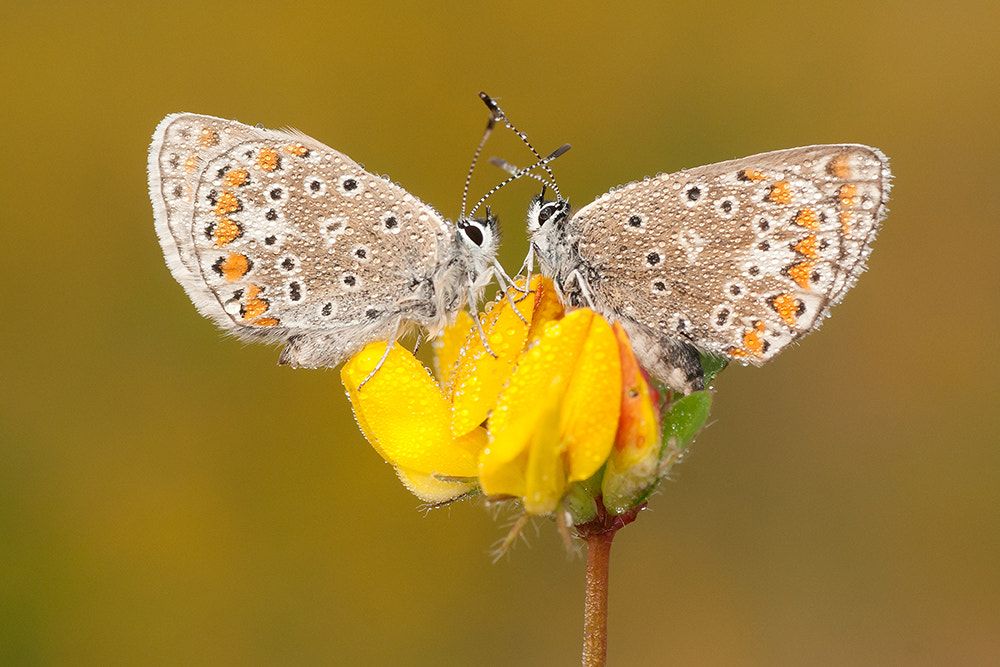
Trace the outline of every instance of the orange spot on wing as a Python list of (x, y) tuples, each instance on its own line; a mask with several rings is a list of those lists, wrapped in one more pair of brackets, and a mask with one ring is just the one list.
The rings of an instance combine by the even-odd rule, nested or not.
[(764, 326), (762, 322), (758, 321), (754, 323), (754, 329), (748, 331), (744, 334), (743, 339), (744, 349), (750, 354), (760, 356), (764, 350), (764, 343), (760, 336), (764, 331)]
[(214, 243), (216, 247), (223, 247), (242, 235), (242, 231), (239, 225), (233, 221), (224, 217), (219, 217), (214, 226), (212, 232)]
[(798, 225), (813, 231), (817, 230), (819, 226), (818, 216), (814, 210), (810, 208), (802, 208), (797, 214), (794, 223)]
[(276, 318), (270, 317), (262, 317), (255, 320), (252, 324), (255, 326), (269, 327), (278, 325), (280, 321)]
[(838, 191), (838, 196), (841, 207), (854, 207), (854, 198), (857, 194), (857, 186), (853, 184), (844, 184)]
[(840, 180), (847, 180), (851, 178), (852, 172), (848, 160), (847, 154), (845, 153), (834, 158), (828, 165), (828, 170), (831, 175)]
[(218, 267), (225, 279), (230, 282), (238, 280), (248, 273), (250, 266), (249, 260), (244, 254), (235, 253), (228, 256)]
[(242, 309), (243, 320), (247, 321), (258, 317), (267, 311), (269, 305), (267, 301), (257, 297), (261, 292), (261, 288), (255, 285), (250, 285), (247, 290)]
[(790, 325), (795, 325), (797, 321), (798, 309), (798, 302), (791, 293), (783, 293), (773, 298), (771, 302), (775, 310), (784, 322)]
[(792, 187), (788, 181), (784, 180), (775, 183), (771, 188), (766, 198), (774, 203), (785, 204), (791, 203), (793, 195)]
[(185, 159), (184, 166), (186, 172), (193, 172), (198, 169), (199, 161), (197, 155), (192, 155)]
[(843, 234), (847, 237), (851, 236), (854, 215), (851, 209), (854, 209), (854, 200), (857, 195), (857, 186), (853, 184), (844, 184), (838, 191), (838, 196), (841, 209), (839, 216)]
[(278, 165), (278, 152), (274, 149), (270, 147), (264, 147), (259, 150), (256, 161), (256, 164), (258, 168), (264, 171), (274, 171)]
[(787, 273), (799, 286), (805, 289), (809, 289), (811, 281), (810, 275), (815, 265), (814, 261), (803, 261), (788, 268)]
[(219, 142), (219, 136), (217, 131), (211, 128), (206, 127), (201, 129), (199, 140), (200, 145), (207, 147), (216, 146)]
[(290, 145), (284, 147), (284, 150), (289, 153), (298, 157), (306, 157), (309, 153), (309, 149), (303, 145), (299, 143)]
[(817, 238), (815, 234), (811, 234), (798, 242), (793, 248), (793, 250), (811, 259), (818, 259), (817, 246)]
[(245, 185), (249, 182), (249, 173), (244, 169), (241, 168), (232, 170), (226, 173), (224, 180), (224, 184), (228, 187), (237, 187)]
[(840, 214), (840, 219), (843, 236), (850, 238), (852, 234), (853, 214), (849, 211), (842, 211)]
[(213, 211), (218, 217), (239, 210), (240, 206), (239, 200), (234, 193), (225, 190), (217, 199), (216, 205)]
[(762, 171), (751, 169), (745, 169), (738, 172), (737, 176), (738, 180), (756, 182), (764, 180), (767, 178), (766, 174)]

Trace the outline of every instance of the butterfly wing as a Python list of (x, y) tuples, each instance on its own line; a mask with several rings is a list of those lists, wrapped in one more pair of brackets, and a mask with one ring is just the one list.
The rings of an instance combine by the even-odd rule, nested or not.
[(859, 145), (821, 145), (770, 152), (634, 182), (607, 193), (573, 215), (566, 225), (566, 242), (576, 249), (580, 267), (599, 310), (632, 325), (630, 335), (648, 341), (681, 341), (704, 350), (758, 366), (770, 359), (792, 342), (814, 329), (859, 277), (871, 250), (871, 243), (885, 215), (890, 176), (887, 158), (877, 149)]
[(255, 128), (236, 122), (191, 113), (166, 116), (155, 132), (149, 155), (149, 180), (157, 231), (169, 267), (201, 313), (232, 333), (248, 339), (291, 342), (282, 357), (282, 363), (314, 367), (333, 365), (371, 340), (392, 338), (403, 320), (434, 324), (441, 316), (435, 281), (441, 268), (452, 259), (455, 231), (437, 212), (400, 187), (367, 171), (347, 156), (302, 134)]

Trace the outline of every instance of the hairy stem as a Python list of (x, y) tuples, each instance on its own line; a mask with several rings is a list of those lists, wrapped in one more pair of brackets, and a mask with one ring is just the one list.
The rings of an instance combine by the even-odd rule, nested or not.
[(610, 552), (615, 531), (589, 534), (585, 537), (587, 545), (587, 563), (585, 609), (584, 642), (582, 661), (583, 667), (602, 667), (606, 664), (607, 640), (608, 591)]

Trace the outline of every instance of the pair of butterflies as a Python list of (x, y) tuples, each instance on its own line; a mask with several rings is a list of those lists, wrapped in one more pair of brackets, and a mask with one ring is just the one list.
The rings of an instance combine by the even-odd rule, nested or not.
[[(499, 268), (497, 222), (489, 213), (482, 219), (462, 218), (454, 224), (399, 186), (370, 173), (348, 157), (300, 133), (266, 130), (203, 115), (171, 114), (158, 125), (149, 151), (149, 184), (156, 229), (168, 266), (201, 313), (229, 332), (248, 340), (285, 343), (279, 363), (302, 367), (335, 366), (373, 340), (394, 341), (414, 325), (434, 336), (468, 303), (475, 305)], [(815, 329), (861, 274), (884, 213), (891, 178), (886, 157), (876, 148), (847, 144), (812, 146), (772, 152), (637, 181), (611, 191), (574, 213), (565, 199), (536, 197), (527, 210), (531, 252), (569, 306), (588, 306), (623, 325), (643, 366), (668, 387), (687, 393), (703, 387), (699, 350), (756, 365), (766, 362), (793, 341)], [(499, 108), (483, 94), (493, 116), (508, 123)]]

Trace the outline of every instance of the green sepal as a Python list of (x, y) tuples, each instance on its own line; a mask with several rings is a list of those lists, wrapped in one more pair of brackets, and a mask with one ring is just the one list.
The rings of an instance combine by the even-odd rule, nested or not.
[(704, 384), (707, 388), (717, 375), (728, 366), (729, 362), (728, 358), (699, 350), (698, 352), (703, 373)]
[(712, 396), (710, 391), (705, 390), (691, 393), (679, 399), (672, 404), (669, 411), (662, 416), (663, 428), (663, 434), (661, 456), (666, 453), (668, 448), (675, 448), (679, 452), (685, 449), (703, 427), (708, 418), (712, 403)]
[[(595, 495), (586, 485), (596, 477), (600, 477), (599, 473), (588, 480), (571, 484), (562, 501), (563, 506), (570, 515), (572, 525), (580, 525), (592, 521), (598, 514)], [(597, 486), (597, 493), (601, 492), (599, 480)]]

